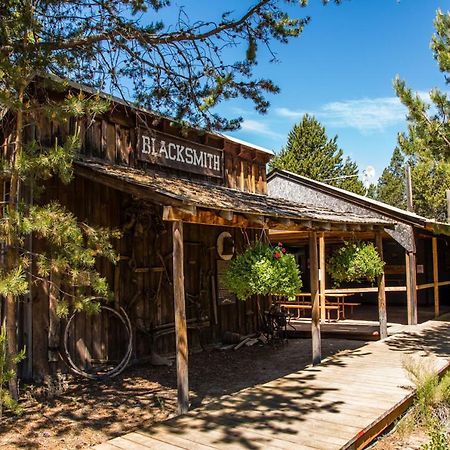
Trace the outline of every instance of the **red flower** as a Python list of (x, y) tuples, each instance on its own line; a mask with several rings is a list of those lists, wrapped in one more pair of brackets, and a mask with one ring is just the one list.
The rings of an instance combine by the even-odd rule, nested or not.
[(286, 253), (286, 249), (285, 248), (281, 248), (283, 249), (281, 250), (284, 255)]
[(282, 255), (278, 252), (274, 252), (273, 255), (274, 258), (278, 260), (281, 256)]
[(279, 248), (283, 247), (283, 246), (282, 242), (278, 242), (278, 247), (281, 247)]

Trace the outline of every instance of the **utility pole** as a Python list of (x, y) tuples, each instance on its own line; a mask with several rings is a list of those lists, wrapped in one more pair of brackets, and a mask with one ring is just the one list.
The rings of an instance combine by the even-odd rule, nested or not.
[(406, 192), (407, 206), (407, 210), (411, 212), (414, 212), (413, 198), (412, 191), (411, 168), (411, 167), (409, 163), (407, 163), (405, 169)]

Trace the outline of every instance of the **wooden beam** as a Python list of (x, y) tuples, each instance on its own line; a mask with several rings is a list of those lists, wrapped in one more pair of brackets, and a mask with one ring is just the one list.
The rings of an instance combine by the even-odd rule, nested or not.
[(185, 204), (187, 205), (181, 205), (177, 207), (181, 212), (190, 215), (194, 215), (194, 217), (197, 213), (197, 207), (194, 205), (189, 205)]
[(438, 257), (438, 253), (437, 238), (433, 236), (432, 241), (432, 249), (433, 267), (433, 271), (434, 305), (434, 310), (435, 318), (439, 316), (440, 312), (439, 295), (439, 278)]
[(245, 178), (244, 167), (244, 161), (241, 160), (240, 165), (239, 185), (241, 191), (245, 191)]
[(327, 222), (320, 222), (317, 227), (319, 230), (324, 231), (330, 231), (331, 229), (331, 223)]
[(219, 216), (223, 218), (224, 220), (231, 221), (233, 220), (233, 215), (234, 215), (233, 211), (227, 210), (223, 210), (219, 212)]
[(312, 304), (312, 364), (315, 365), (320, 364), (321, 360), (321, 338), (320, 327), (319, 282), (318, 278), (319, 271), (318, 262), (317, 239), (317, 232), (314, 231), (309, 234), (309, 247), (310, 269), (311, 296)]
[(187, 329), (185, 306), (184, 273), (184, 259), (183, 236), (183, 223), (180, 221), (174, 221), (172, 226), (173, 236), (173, 275), (174, 297), (175, 328), (176, 346), (177, 383), (178, 413), (183, 414), (187, 413), (189, 406), (188, 363), (188, 352)]
[[(387, 329), (387, 319), (386, 304), (385, 281), (384, 269), (383, 272), (378, 278), (378, 301), (379, 317), (380, 335), (380, 339), (384, 339), (388, 336)], [(376, 244), (377, 250), (382, 260), (383, 260), (383, 252), (382, 233), (378, 232), (376, 235)]]
[(250, 214), (244, 214), (245, 218), (249, 221), (250, 224), (258, 225), (258, 228), (266, 228), (267, 226), (267, 222), (264, 216), (260, 215)]
[(414, 252), (405, 251), (406, 265), (406, 276), (407, 298), (407, 315), (408, 325), (417, 325), (417, 292), (416, 269), (416, 256)]
[[(367, 287), (365, 288), (344, 288), (326, 289), (325, 292), (327, 294), (335, 294), (342, 293), (351, 294), (370, 293), (374, 293), (378, 292), (378, 287)], [(385, 288), (385, 292), (407, 292), (406, 286), (389, 286)]]
[(319, 264), (320, 268), (319, 277), (320, 304), (320, 317), (321, 321), (325, 321), (326, 317), (325, 302), (326, 297), (325, 296), (326, 282), (325, 284), (326, 279), (325, 254), (325, 236), (323, 232), (319, 233)]

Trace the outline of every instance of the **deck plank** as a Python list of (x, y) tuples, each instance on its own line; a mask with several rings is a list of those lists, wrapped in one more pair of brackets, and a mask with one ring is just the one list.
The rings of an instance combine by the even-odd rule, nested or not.
[(361, 437), (376, 433), (386, 417), (395, 416), (410, 400), (413, 390), (413, 386), (403, 367), (405, 359), (413, 357), (434, 366), (437, 371), (448, 367), (450, 352), (450, 323), (430, 321), (415, 327), (404, 327), (402, 332), (383, 341), (371, 342), (361, 348), (339, 354), (325, 360), (321, 365), (307, 368), (261, 385), (245, 389), (231, 396), (224, 396), (183, 416), (174, 418), (145, 430), (140, 430), (97, 446), (95, 450), (116, 450), (123, 447), (132, 450), (156, 449), (171, 450), (179, 449), (200, 450), (220, 449), (229, 450), (331, 450), (356, 448)]

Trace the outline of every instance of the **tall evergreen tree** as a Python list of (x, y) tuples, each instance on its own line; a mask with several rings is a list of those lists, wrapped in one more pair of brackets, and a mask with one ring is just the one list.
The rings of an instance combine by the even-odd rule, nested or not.
[(406, 209), (405, 169), (405, 159), (400, 149), (396, 147), (391, 158), (389, 165), (383, 172), (378, 181), (374, 197), (375, 199), (400, 208)]
[(337, 135), (329, 140), (324, 127), (317, 119), (312, 116), (305, 114), (301, 121), (293, 127), (288, 136), (287, 143), (280, 153), (273, 158), (270, 163), (270, 169), (276, 168), (289, 171), (304, 176), (363, 195), (366, 193), (363, 183), (358, 177), (358, 166), (348, 157), (344, 162), (343, 155), (343, 150), (337, 146)]
[[(431, 104), (428, 104), (410, 89), (402, 79), (398, 78), (394, 82), (394, 87), (400, 100), (408, 109), (408, 134), (403, 133), (399, 134), (399, 143), (402, 149), (408, 154), (424, 153), (439, 157), (450, 157), (450, 126), (448, 120), (450, 113), (450, 101), (447, 93), (435, 88), (430, 93)], [(444, 13), (438, 9), (434, 23), (436, 31), (432, 38), (431, 45), (434, 56), (445, 78), (447, 85), (450, 81), (449, 77), (450, 63), (450, 12)]]
[[(448, 120), (450, 113), (450, 100), (447, 93), (434, 88), (430, 93), (430, 103), (425, 102), (418, 94), (414, 94), (402, 79), (398, 78), (394, 81), (394, 87), (399, 98), (408, 110), (408, 133), (400, 133), (398, 137), (399, 148), (408, 159), (412, 167), (412, 174), (413, 196), (416, 212), (427, 217), (444, 220), (446, 215), (446, 201), (445, 190), (450, 189), (450, 172), (449, 168), (450, 154), (450, 126)], [(449, 83), (450, 55), (450, 12), (444, 13), (438, 9), (434, 23), (436, 31), (432, 38), (431, 46), (434, 56), (447, 83)]]
[(450, 164), (447, 160), (431, 158), (424, 158), (420, 157), (415, 161), (411, 171), (414, 207), (415, 212), (426, 217), (441, 221), (446, 221), (447, 215), (447, 209), (446, 190), (450, 189)]

